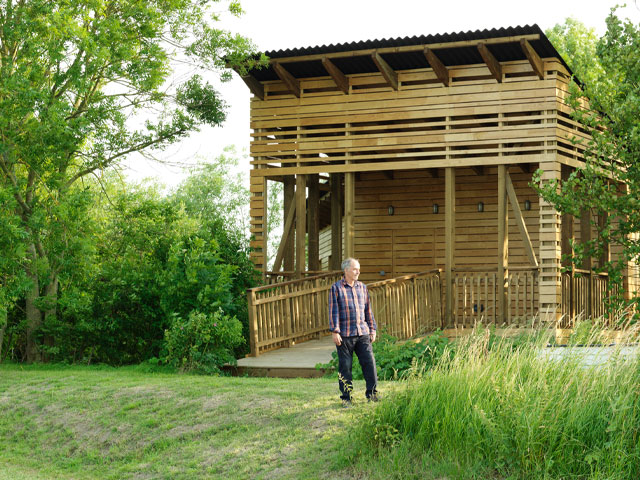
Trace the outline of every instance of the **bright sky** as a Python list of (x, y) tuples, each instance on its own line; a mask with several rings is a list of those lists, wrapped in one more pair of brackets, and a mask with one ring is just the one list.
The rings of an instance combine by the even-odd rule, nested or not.
[[(322, 0), (312, 2), (308, 0), (240, 0), (246, 14), (239, 19), (226, 20), (221, 26), (251, 38), (260, 50), (265, 51), (367, 40), (446, 33), (537, 24), (544, 30), (564, 21), (568, 17), (573, 17), (602, 34), (605, 30), (605, 19), (611, 8), (622, 1), (610, 0), (451, 0), (447, 1), (425, 0)], [(238, 150), (249, 149), (249, 101), (251, 94), (243, 82), (236, 75), (231, 82), (220, 85), (219, 89), (229, 106), (227, 121), (223, 127), (203, 129), (178, 145), (172, 147), (159, 156), (174, 164), (191, 164), (218, 156), (226, 145), (236, 145)], [(168, 186), (176, 186), (185, 176), (183, 169), (159, 164), (138, 157), (130, 159), (128, 177), (136, 180), (145, 177), (157, 177)], [(630, 18), (636, 24), (640, 23), (640, 0), (627, 0), (628, 6), (619, 12), (619, 16)]]

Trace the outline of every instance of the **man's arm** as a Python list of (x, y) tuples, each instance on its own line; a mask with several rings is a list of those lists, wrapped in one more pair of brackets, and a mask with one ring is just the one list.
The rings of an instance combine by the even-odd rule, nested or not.
[(365, 322), (368, 324), (370, 332), (370, 338), (372, 343), (376, 341), (377, 333), (377, 324), (376, 324), (372, 309), (371, 304), (370, 296), (368, 290), (365, 285), (366, 302), (365, 307)]
[(332, 337), (333, 341), (336, 346), (340, 346), (342, 343), (340, 332), (339, 313), (338, 293), (336, 287), (332, 286), (330, 291), (329, 298), (329, 328), (332, 333)]

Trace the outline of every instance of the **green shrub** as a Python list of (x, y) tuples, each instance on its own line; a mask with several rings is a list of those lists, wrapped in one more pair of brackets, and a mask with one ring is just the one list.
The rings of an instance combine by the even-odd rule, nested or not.
[(178, 368), (183, 371), (202, 373), (220, 373), (222, 366), (228, 363), (235, 363), (234, 349), (244, 342), (241, 323), (234, 317), (229, 317), (219, 310), (210, 315), (196, 311), (192, 311), (186, 320), (176, 314), (172, 319), (170, 328), (165, 331), (165, 342), (166, 354), (163, 359), (168, 365)]
[[(435, 365), (447, 348), (451, 350), (450, 341), (439, 331), (417, 340), (411, 340), (401, 343), (397, 338), (382, 332), (373, 344), (373, 348), (379, 379), (388, 380), (401, 378), (410, 371), (428, 369)], [(327, 364), (319, 364), (317, 368), (337, 370), (338, 366), (337, 352), (333, 351), (331, 361)], [(352, 373), (354, 379), (364, 379), (359, 362), (354, 359)]]

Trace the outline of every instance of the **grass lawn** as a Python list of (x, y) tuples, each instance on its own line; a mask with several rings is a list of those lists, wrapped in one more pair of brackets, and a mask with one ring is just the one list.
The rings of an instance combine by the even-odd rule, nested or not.
[[(357, 416), (370, 414), (374, 406), (364, 401), (364, 382), (355, 382), (357, 406), (349, 410), (342, 409), (338, 402), (337, 379), (272, 379), (213, 377), (141, 372), (139, 368), (69, 367), (0, 365), (0, 479), (122, 479), (267, 478), (314, 479), (371, 478), (368, 474), (338, 465), (337, 452), (341, 431), (351, 425)], [(383, 391), (395, 388), (390, 382), (380, 386)]]

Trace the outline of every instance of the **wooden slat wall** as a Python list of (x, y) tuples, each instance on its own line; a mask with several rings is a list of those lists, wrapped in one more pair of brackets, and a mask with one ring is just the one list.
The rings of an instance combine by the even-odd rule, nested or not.
[[(444, 214), (446, 207), (444, 200), (444, 175), (434, 178), (428, 170), (396, 171), (393, 180), (378, 172), (362, 173), (356, 183), (355, 252), (361, 263), (362, 281), (375, 281), (434, 268), (445, 268)], [(491, 166), (478, 176), (472, 169), (456, 169), (456, 220), (455, 267), (495, 267), (498, 261), (497, 204), (497, 169)], [(535, 252), (539, 248), (539, 208), (537, 195), (529, 185), (531, 174), (512, 167), (511, 177)], [(512, 211), (509, 207), (509, 264), (513, 266), (530, 266)], [(525, 211), (523, 205), (527, 198), (531, 203), (531, 211)], [(478, 201), (484, 202), (484, 212), (478, 212)], [(439, 213), (433, 214), (433, 203), (438, 203)], [(388, 205), (394, 206), (394, 215), (388, 215)]]
[[(349, 94), (341, 92), (330, 77), (300, 79), (301, 98), (292, 95), (281, 81), (265, 82), (265, 100), (251, 99), (252, 154), (252, 187), (259, 198), (259, 177), (343, 171), (359, 172), (356, 177), (355, 252), (361, 259), (364, 281), (382, 280), (396, 274), (443, 266), (444, 246), (441, 219), (445, 216), (443, 166), (456, 167), (456, 266), (495, 266), (497, 262), (497, 197), (496, 164), (508, 164), (521, 208), (528, 198), (533, 208), (523, 213), (541, 268), (540, 308), (560, 304), (560, 221), (553, 209), (541, 203), (527, 184), (531, 175), (520, 172), (518, 163), (549, 168), (548, 178), (555, 178), (560, 162), (577, 167), (582, 151), (567, 139), (581, 135), (564, 102), (568, 89), (569, 75), (557, 59), (544, 59), (545, 78), (540, 81), (527, 61), (503, 62), (503, 81), (498, 84), (484, 64), (450, 67), (450, 87), (444, 87), (431, 69), (398, 71), (398, 91), (387, 85), (381, 74), (349, 75)], [(514, 217), (509, 222), (509, 265), (529, 265)], [(260, 198), (252, 199), (252, 225), (256, 246), (260, 247)], [(477, 201), (484, 201), (484, 213), (477, 212)], [(387, 214), (389, 203), (397, 210), (393, 217)], [(432, 214), (433, 202), (439, 203), (439, 214)], [(260, 265), (261, 252), (254, 252), (253, 259)], [(483, 167), (479, 173), (465, 166)], [(441, 169), (435, 178), (433, 168)]]

